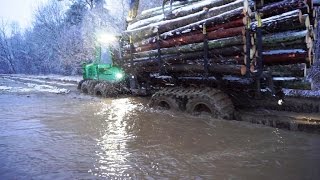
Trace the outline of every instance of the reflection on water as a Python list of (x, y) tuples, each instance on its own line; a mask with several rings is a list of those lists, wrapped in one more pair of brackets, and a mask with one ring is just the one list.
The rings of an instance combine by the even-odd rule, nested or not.
[(244, 179), (248, 180), (263, 179), (320, 179), (320, 135), (285, 131), (268, 127), (241, 122), (217, 120), (206, 117), (194, 117), (183, 114), (148, 109), (146, 105), (147, 99), (135, 98), (102, 99), (72, 94), (67, 95), (37, 94), (22, 95), (14, 94), (0, 94), (0, 179), (125, 179)]
[(98, 176), (107, 177), (128, 177), (131, 175), (126, 174), (126, 170), (133, 168), (127, 163), (127, 158), (130, 154), (127, 149), (127, 142), (130, 141), (134, 138), (133, 134), (129, 134), (128, 131), (130, 128), (127, 123), (129, 119), (131, 111), (138, 106), (133, 104), (127, 97), (123, 99), (114, 99), (110, 101), (104, 102), (100, 104), (99, 111), (94, 115), (102, 117), (105, 121), (105, 125), (103, 134), (101, 138), (96, 141), (98, 141), (97, 145), (102, 149), (100, 151), (96, 151), (98, 158), (98, 167), (94, 167), (96, 171), (103, 172)]

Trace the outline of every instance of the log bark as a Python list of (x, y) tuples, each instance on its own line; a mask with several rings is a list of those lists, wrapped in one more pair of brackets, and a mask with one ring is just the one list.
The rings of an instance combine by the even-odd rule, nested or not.
[(306, 75), (306, 64), (302, 63), (302, 64), (285, 65), (269, 66), (266, 67), (265, 70), (270, 72), (271, 73), (273, 77), (305, 77)]
[(212, 19), (212, 17), (221, 16), (220, 14), (226, 13), (229, 14), (234, 11), (231, 11), (240, 7), (243, 12), (243, 0), (238, 0), (236, 1), (219, 7), (208, 9), (210, 10), (204, 10), (200, 12), (179, 18), (171, 20), (158, 22), (158, 23), (151, 24), (145, 27), (138, 28), (133, 30), (127, 30), (126, 33), (132, 36), (133, 41), (137, 41), (137, 40), (146, 38), (172, 30), (189, 25), (192, 23), (196, 22), (200, 22), (207, 19)]
[(272, 47), (277, 46), (282, 43), (290, 44), (290, 42), (294, 43), (298, 41), (302, 41), (306, 44), (307, 30), (303, 30), (305, 31), (290, 31), (279, 33), (263, 36), (263, 46), (266, 47)]
[[(203, 63), (204, 61), (203, 57), (199, 56), (201, 57), (194, 57), (182, 58), (169, 57), (165, 58), (162, 59), (163, 64), (170, 66), (176, 64), (186, 64)], [(244, 57), (242, 56), (231, 56), (229, 57), (211, 57), (208, 59), (208, 63), (211, 63), (223, 65), (242, 65)], [(133, 64), (135, 66), (143, 67), (148, 66), (155, 66), (160, 64), (158, 60), (156, 59), (150, 59), (152, 60), (138, 61), (134, 61)]]
[[(245, 75), (246, 71), (246, 70), (245, 66), (241, 65), (228, 65), (211, 64), (208, 68), (209, 73), (229, 75), (237, 75), (242, 76), (240, 75)], [(179, 73), (188, 72), (203, 73), (205, 72), (204, 69), (203, 65), (171, 65), (173, 66), (169, 66), (165, 67), (165, 70), (170, 73)]]
[[(136, 23), (134, 22), (140, 21), (144, 19), (149, 19), (147, 18), (155, 17), (155, 16), (163, 14), (163, 10), (162, 7), (155, 7), (157, 8), (152, 8), (141, 12), (141, 14), (136, 17), (136, 18), (129, 22), (131, 24)], [(194, 3), (201, 0), (190, 0), (188, 1), (179, 1), (172, 4), (172, 10), (173, 10), (189, 5), (190, 3)], [(164, 8), (165, 11), (168, 11), (170, 8), (169, 4), (168, 6), (167, 4)]]
[[(231, 37), (213, 40), (208, 41), (208, 45), (209, 49), (227, 48), (230, 47), (244, 44), (243, 37), (241, 36), (235, 36)], [(203, 50), (203, 43), (194, 43), (196, 44), (191, 44), (175, 47), (166, 48), (162, 48), (161, 51), (162, 55), (171, 54), (184, 53), (195, 52)], [(158, 51), (156, 50), (152, 50), (150, 51), (135, 53), (134, 56), (135, 58), (144, 57), (149, 57), (158, 55)], [(124, 57), (125, 59), (129, 59), (130, 55), (129, 54)]]
[(166, 20), (174, 19), (180, 17), (186, 16), (201, 11), (205, 9), (209, 9), (214, 7), (218, 7), (235, 1), (236, 0), (207, 0), (203, 1), (194, 3), (191, 3), (185, 6), (178, 8), (174, 9), (170, 15), (168, 16), (163, 15), (163, 14), (151, 17), (150, 18), (141, 20), (134, 23), (132, 23), (128, 26), (128, 30), (131, 30), (154, 23), (156, 23), (165, 19)]
[[(211, 31), (226, 29), (233, 28), (237, 27), (244, 26), (246, 22), (245, 22), (244, 18), (239, 18), (232, 21), (225, 23), (209, 27), (207, 29), (208, 32)], [(138, 47), (148, 45), (154, 43), (156, 43), (157, 39), (157, 37), (151, 37), (153, 38), (149, 38), (133, 44), (135, 45), (133, 46)], [(193, 31), (189, 33), (186, 33), (182, 35), (177, 35), (168, 37), (164, 37), (164, 41), (165, 40), (173, 38), (177, 38), (183, 36), (192, 35), (198, 33), (202, 33), (202, 28), (201, 30)], [(128, 45), (127, 50), (129, 47)]]
[[(291, 30), (305, 30), (307, 26), (306, 25), (307, 18), (303, 18), (302, 14), (300, 10), (294, 10), (277, 16), (273, 16), (262, 20), (262, 29), (264, 34), (268, 34), (276, 32), (279, 32)], [(251, 22), (251, 29), (256, 32), (257, 26), (257, 22), (253, 22), (252, 24)]]
[(262, 13), (262, 17), (265, 18), (273, 16), (284, 13), (290, 11), (298, 9), (302, 9), (304, 14), (308, 14), (310, 11), (308, 6), (305, 2), (305, 0), (286, 0), (274, 3), (267, 5), (257, 11), (259, 11), (259, 13)]
[(263, 52), (263, 63), (266, 65), (276, 65), (283, 64), (281, 65), (290, 64), (307, 63), (308, 56), (308, 52), (304, 50), (300, 49), (296, 49), (298, 50), (279, 50), (269, 51)]
[[(208, 51), (208, 57), (211, 58), (224, 58), (232, 56), (243, 56), (243, 49), (242, 45), (237, 45), (239, 46), (233, 46), (226, 48), (221, 48), (213, 49)], [(202, 51), (196, 51), (198, 52), (186, 53), (178, 53), (166, 55), (162, 55), (162, 59), (166, 61), (167, 60), (183, 60), (192, 59), (203, 58), (204, 56), (204, 52)], [(147, 61), (156, 60), (157, 58), (157, 56), (142, 57), (136, 56), (134, 59), (134, 61)], [(128, 57), (125, 58), (128, 59)]]
[[(179, 46), (189, 44), (201, 42), (205, 41), (204, 40), (204, 36), (201, 32), (197, 34), (192, 34), (185, 36), (181, 36), (176, 38), (172, 38), (168, 40), (164, 40), (160, 41), (160, 47), (163, 48), (167, 48), (175, 46)], [(212, 40), (230, 37), (239, 35), (243, 35), (245, 32), (245, 28), (243, 27), (237, 27), (235, 28), (225, 29), (221, 29), (214, 31), (208, 32), (207, 34), (207, 38), (208, 40)], [(137, 47), (135, 48), (136, 52), (148, 51), (149, 50), (156, 49), (158, 45), (156, 44), (158, 43), (152, 43), (154, 44), (150, 44), (143, 46)]]
[(160, 35), (160, 36), (162, 39), (166, 39), (173, 36), (182, 34), (189, 33), (196, 30), (202, 29), (204, 23), (205, 24), (209, 27), (210, 26), (212, 26), (219, 25), (230, 22), (237, 19), (242, 18), (244, 17), (243, 10), (243, 8), (241, 7), (236, 9), (235, 9), (221, 14), (217, 16), (214, 16), (210, 18), (206, 19), (193, 23), (187, 25), (173, 30), (167, 32)]
[[(208, 66), (208, 72), (211, 74), (236, 75), (241, 76), (246, 74), (246, 70), (245, 66), (241, 65), (225, 65), (215, 64), (211, 64), (209, 65)], [(163, 68), (166, 74), (167, 73), (185, 73), (189, 75), (190, 76), (195, 73), (203, 74), (205, 73), (204, 66), (199, 64), (175, 64), (177, 65), (164, 66)], [(148, 66), (136, 68), (129, 67), (131, 66), (127, 64), (126, 67), (136, 72), (137, 73), (142, 72), (146, 72), (150, 73), (154, 72), (159, 72), (160, 70), (159, 66), (158, 65), (152, 66)]]

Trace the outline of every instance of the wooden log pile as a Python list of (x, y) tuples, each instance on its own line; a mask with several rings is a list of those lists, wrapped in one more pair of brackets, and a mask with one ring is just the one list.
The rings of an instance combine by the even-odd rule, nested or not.
[[(129, 43), (124, 46), (124, 54), (125, 66), (136, 71), (171, 73), (195, 73), (201, 75), (235, 75), (239, 76), (251, 74), (255, 74), (261, 57), (264, 71), (269, 71), (276, 76), (305, 76), (305, 68), (313, 64), (314, 60), (317, 22), (316, 18), (317, 14), (313, 7), (320, 5), (316, 0), (190, 0), (186, 2), (180, 2), (173, 5), (172, 12), (167, 13), (169, 8), (165, 6), (165, 15), (160, 7), (145, 11), (129, 24), (125, 34)], [(260, 29), (262, 36), (261, 53), (258, 43)], [(295, 66), (300, 68), (291, 68)]]

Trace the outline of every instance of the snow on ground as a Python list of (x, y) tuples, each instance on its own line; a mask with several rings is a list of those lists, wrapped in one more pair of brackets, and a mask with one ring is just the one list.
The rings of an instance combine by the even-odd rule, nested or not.
[(33, 75), (17, 74), (0, 74), (0, 76), (5, 76), (14, 77), (25, 78), (42, 79), (51, 80), (60, 81), (64, 82), (77, 83), (83, 79), (82, 76), (71, 76), (55, 75)]
[(289, 89), (283, 89), (283, 91), (286, 96), (301, 97), (318, 98), (320, 98), (320, 90), (305, 90)]
[(29, 92), (45, 92), (59, 94), (66, 94), (70, 92), (70, 90), (63, 88), (59, 88), (55, 86), (44, 85), (40, 85), (29, 83), (25, 83), (26, 87), (14, 87), (4, 86), (0, 86), (0, 92), (12, 92), (16, 93)]
[(77, 82), (81, 80), (82, 78), (77, 76), (67, 77), (69, 76), (52, 75), (44, 76), (28, 75), (18, 74), (16, 75), (0, 75), (1, 78), (2, 76), (3, 82), (1, 80), (0, 88), (0, 92), (15, 92), (19, 93), (24, 92), (45, 92), (59, 94), (65, 94), (70, 92), (70, 90), (62, 87), (69, 86), (67, 87), (76, 86)]
[[(54, 80), (55, 81), (45, 81), (49, 79), (43, 80), (39, 80), (39, 78), (35, 78), (31, 77), (30, 79), (30, 77), (26, 78), (22, 77), (18, 77), (6, 76), (2, 76), (8, 79), (22, 80), (27, 81), (31, 81), (36, 83), (49, 84), (61, 86), (73, 86), (76, 84), (67, 83), (63, 82), (65, 83), (62, 83), (58, 81)], [(40, 78), (40, 79), (44, 79), (42, 78)]]

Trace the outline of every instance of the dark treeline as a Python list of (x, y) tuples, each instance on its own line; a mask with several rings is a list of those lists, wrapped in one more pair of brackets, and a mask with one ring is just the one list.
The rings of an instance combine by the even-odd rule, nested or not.
[[(32, 27), (22, 32), (18, 24), (5, 22), (4, 20), (0, 20), (0, 73), (48, 74), (60, 74), (69, 75), (80, 74), (81, 62), (91, 61), (94, 57), (94, 53), (97, 37), (97, 32), (121, 33), (125, 29), (126, 25), (125, 21), (129, 8), (129, 0), (50, 0), (48, 4), (41, 5), (34, 13), (34, 18)], [(143, 9), (159, 5), (161, 1), (153, 0), (140, 1), (140, 8)]]

